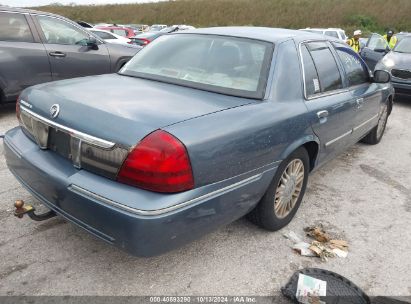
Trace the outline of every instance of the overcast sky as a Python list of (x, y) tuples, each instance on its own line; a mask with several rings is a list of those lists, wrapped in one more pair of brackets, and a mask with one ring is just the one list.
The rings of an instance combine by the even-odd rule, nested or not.
[(16, 7), (39, 6), (57, 2), (63, 4), (75, 3), (78, 4), (104, 4), (127, 3), (136, 3), (153, 2), (157, 2), (160, 0), (0, 0), (0, 4)]

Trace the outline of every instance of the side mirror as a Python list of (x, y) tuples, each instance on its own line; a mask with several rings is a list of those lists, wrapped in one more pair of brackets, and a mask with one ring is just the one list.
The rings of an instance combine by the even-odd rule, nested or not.
[(378, 83), (387, 83), (391, 81), (391, 77), (390, 73), (384, 70), (375, 70), (373, 76), (373, 82)]
[(93, 37), (89, 37), (89, 38), (86, 43), (86, 44), (89, 49), (98, 50), (98, 45), (97, 40)]

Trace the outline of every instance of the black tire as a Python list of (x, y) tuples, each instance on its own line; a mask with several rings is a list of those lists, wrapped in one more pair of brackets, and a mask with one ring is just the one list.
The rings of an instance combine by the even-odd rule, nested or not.
[[(297, 149), (280, 164), (274, 177), (266, 192), (258, 204), (247, 216), (250, 221), (263, 228), (271, 231), (275, 231), (281, 229), (289, 223), (295, 215), (300, 205), (305, 192), (308, 179), (309, 169), (310, 163), (309, 156), (305, 148), (302, 147)], [(300, 160), (304, 167), (304, 177), (299, 195), (293, 207), (285, 217), (281, 218), (276, 215), (274, 203), (276, 198), (275, 196), (277, 188), (280, 184), (280, 180), (284, 172), (287, 168), (294, 160)]]
[(390, 112), (388, 103), (386, 103), (382, 108), (378, 123), (361, 141), (364, 143), (372, 145), (378, 144), (381, 140), (384, 134), (388, 118)]

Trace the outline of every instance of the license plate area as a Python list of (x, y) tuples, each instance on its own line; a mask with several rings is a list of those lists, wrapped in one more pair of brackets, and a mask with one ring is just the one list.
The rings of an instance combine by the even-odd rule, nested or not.
[(71, 136), (67, 133), (58, 130), (50, 127), (49, 132), (47, 148), (68, 159), (72, 159), (71, 150)]

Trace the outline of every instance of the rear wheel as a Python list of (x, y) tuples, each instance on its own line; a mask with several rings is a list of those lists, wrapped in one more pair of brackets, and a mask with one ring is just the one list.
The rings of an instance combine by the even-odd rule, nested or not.
[(306, 189), (309, 171), (309, 156), (305, 148), (299, 148), (280, 164), (275, 176), (268, 189), (261, 200), (256, 207), (248, 216), (251, 221), (263, 228), (273, 231), (279, 230), (289, 223), (296, 213), (300, 205)]
[(372, 129), (362, 140), (362, 142), (373, 145), (378, 144), (381, 140), (383, 136), (386, 126), (389, 114), (389, 111), (388, 104), (385, 104), (382, 109), (379, 120), (377, 126)]

